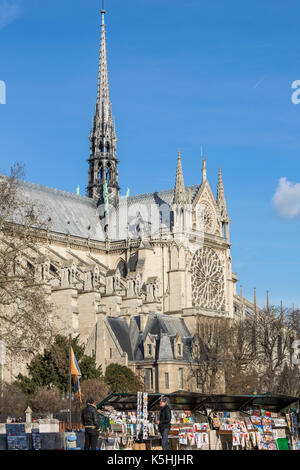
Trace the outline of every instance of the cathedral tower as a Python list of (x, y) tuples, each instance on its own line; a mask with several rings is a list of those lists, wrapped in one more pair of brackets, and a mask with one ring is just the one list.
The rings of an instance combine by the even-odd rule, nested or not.
[(117, 139), (114, 121), (112, 115), (111, 104), (109, 94), (108, 72), (106, 48), (105, 15), (104, 6), (101, 11), (102, 20), (101, 29), (101, 37), (98, 80), (98, 88), (94, 119), (93, 119), (89, 138), (90, 142), (90, 152), (89, 165), (87, 193), (88, 197), (95, 199), (98, 205), (107, 202), (106, 193), (108, 197), (109, 203), (116, 207), (118, 204), (119, 193), (118, 176), (118, 160), (116, 154), (116, 145)]

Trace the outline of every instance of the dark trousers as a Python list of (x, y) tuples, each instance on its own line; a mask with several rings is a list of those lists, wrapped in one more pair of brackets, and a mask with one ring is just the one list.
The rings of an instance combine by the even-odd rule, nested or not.
[(84, 450), (96, 450), (98, 442), (99, 433), (100, 432), (95, 429), (87, 428), (85, 430), (85, 441)]
[(160, 431), (162, 438), (162, 446), (163, 450), (169, 450), (168, 440), (168, 436), (170, 431), (170, 427), (163, 427), (165, 428), (161, 428)]

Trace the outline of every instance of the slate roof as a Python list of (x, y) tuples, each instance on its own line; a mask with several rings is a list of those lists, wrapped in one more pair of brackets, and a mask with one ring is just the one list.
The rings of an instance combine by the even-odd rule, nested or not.
[(129, 361), (141, 361), (145, 360), (144, 353), (144, 342), (149, 333), (155, 340), (155, 361), (167, 361), (174, 360), (174, 341), (177, 334), (181, 337), (183, 346), (183, 360), (190, 360), (190, 349), (192, 338), (190, 333), (183, 319), (162, 314), (149, 314), (145, 328), (143, 332), (140, 331), (140, 316), (131, 318), (129, 326), (123, 318), (108, 317), (107, 321), (112, 329), (123, 351), (127, 353)]
[[(140, 202), (147, 205), (155, 204), (160, 206), (164, 204), (171, 205), (173, 201), (174, 195), (174, 189), (169, 189), (167, 190), (159, 191), (132, 196), (128, 198), (128, 202), (129, 206)], [(201, 185), (194, 185), (190, 186), (192, 199), (193, 200)], [(186, 192), (188, 196), (188, 186), (186, 186)]]
[(71, 235), (86, 238), (90, 238), (96, 240), (102, 240), (102, 231), (99, 218), (97, 212), (95, 201), (90, 198), (36, 184), (22, 181), (21, 184), (22, 197), (36, 205), (39, 209), (52, 231), (57, 233), (66, 234), (70, 233)]
[[(50, 230), (57, 233), (68, 234), (84, 238), (90, 237), (93, 240), (103, 241), (105, 239), (99, 218), (95, 201), (88, 197), (24, 181), (21, 182), (22, 193), (27, 201), (31, 201), (41, 209), (40, 211), (49, 225)], [(161, 207), (165, 204), (170, 207), (172, 203), (174, 195), (174, 189), (155, 192), (128, 197), (127, 199), (128, 209), (141, 204), (146, 207), (149, 214), (151, 205), (155, 205)], [(200, 186), (196, 185), (191, 187), (192, 200), (194, 198)], [(119, 199), (124, 202), (126, 198)], [(188, 186), (186, 190), (188, 194)]]

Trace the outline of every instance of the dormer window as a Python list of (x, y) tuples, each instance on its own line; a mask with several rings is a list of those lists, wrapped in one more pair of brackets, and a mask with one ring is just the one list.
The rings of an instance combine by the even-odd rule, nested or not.
[(146, 345), (148, 346), (148, 355), (151, 356), (152, 356), (152, 345), (150, 344)]
[(182, 355), (182, 345), (181, 344), (177, 344), (177, 355), (180, 356)]

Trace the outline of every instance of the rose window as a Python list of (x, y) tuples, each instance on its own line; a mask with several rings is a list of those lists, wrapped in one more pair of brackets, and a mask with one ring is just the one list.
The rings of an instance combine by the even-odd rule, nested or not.
[(224, 273), (222, 264), (216, 252), (212, 249), (208, 247), (204, 247), (201, 249), (197, 250), (193, 257), (191, 265), (192, 277), (192, 296), (193, 306), (198, 306), (209, 309), (216, 310), (224, 309)]

